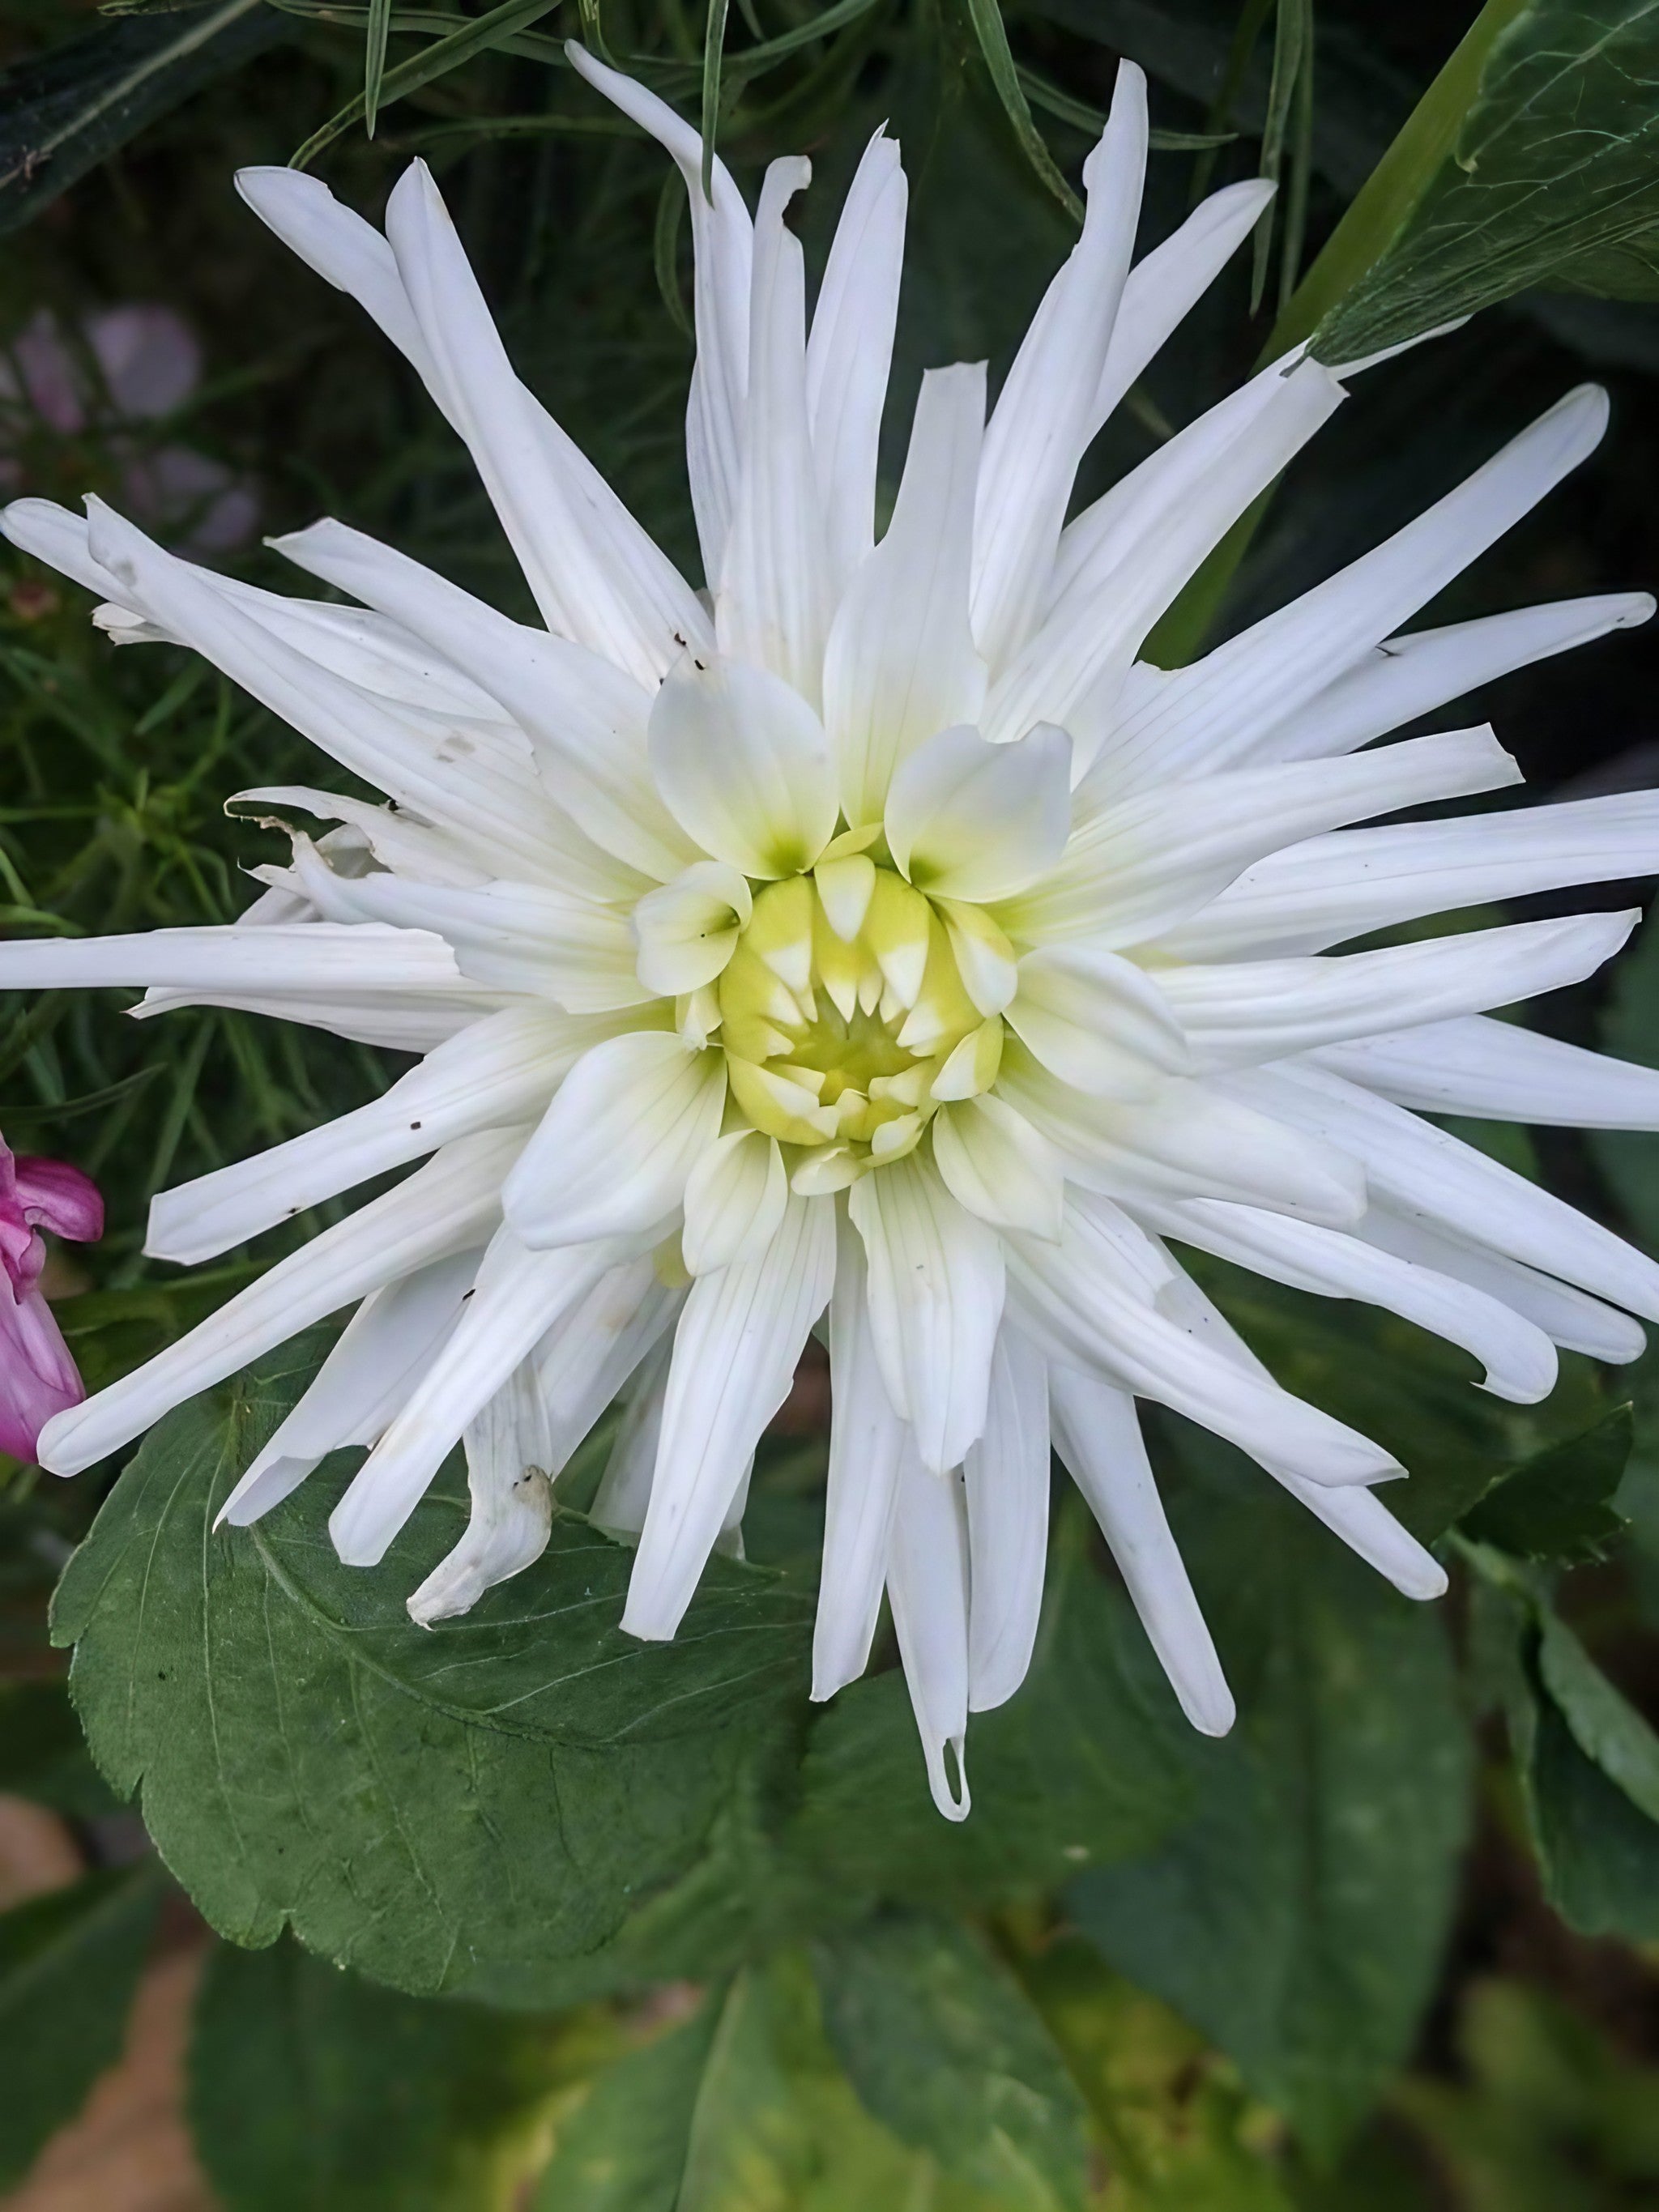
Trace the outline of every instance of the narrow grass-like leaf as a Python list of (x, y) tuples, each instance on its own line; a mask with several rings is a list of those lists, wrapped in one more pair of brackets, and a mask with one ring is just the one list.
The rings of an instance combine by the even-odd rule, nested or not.
[(365, 47), (364, 106), (366, 133), (371, 139), (374, 135), (386, 64), (392, 0), (369, 0)]
[[(385, 72), (380, 86), (380, 103), (383, 107), (441, 78), (497, 45), (502, 39), (523, 30), (558, 5), (560, 0), (502, 0), (502, 3), (445, 35), (426, 50)], [(302, 143), (291, 158), (289, 166), (302, 170), (330, 144), (365, 115), (365, 95), (361, 93)]]
[(1035, 121), (1008, 44), (1006, 31), (998, 0), (966, 0), (969, 15), (995, 90), (1033, 172), (1079, 226), (1083, 221), (1083, 204), (1061, 173)]
[(727, 0), (708, 0), (702, 76), (702, 188), (706, 200), (712, 205), (714, 165), (720, 115), (722, 58), (728, 9)]

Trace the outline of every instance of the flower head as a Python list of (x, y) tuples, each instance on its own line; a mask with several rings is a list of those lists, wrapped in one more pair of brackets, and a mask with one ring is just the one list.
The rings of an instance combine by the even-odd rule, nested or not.
[(41, 1228), (74, 1241), (94, 1241), (102, 1234), (103, 1204), (95, 1187), (81, 1171), (64, 1163), (37, 1158), (16, 1158), (0, 1138), (0, 1449), (26, 1462), (34, 1459), (40, 1432), (50, 1419), (85, 1397), (77, 1370), (39, 1286), (47, 1257)]
[(1281, 1281), (1388, 1307), (1468, 1348), (1499, 1395), (1531, 1401), (1551, 1389), (1558, 1344), (1629, 1359), (1659, 1305), (1659, 1267), (1415, 1110), (1659, 1127), (1659, 1078), (1487, 1019), (1488, 1010), (1583, 977), (1625, 938), (1632, 916), (1596, 915), (1335, 954), (1342, 942), (1476, 902), (1659, 868), (1659, 800), (1644, 796), (1360, 830), (1366, 818), (1512, 785), (1516, 769), (1485, 727), (1370, 745), (1498, 673), (1650, 614), (1645, 597), (1587, 599), (1400, 637), (1401, 626), (1595, 444), (1603, 398), (1576, 392), (1392, 541), (1185, 669), (1140, 660), (1146, 635), (1202, 559), (1345, 398), (1343, 377), (1301, 353), (1273, 364), (1068, 521), (1078, 465), (1105, 416), (1260, 215), (1263, 187), (1231, 187), (1131, 268), (1146, 135), (1143, 81), (1129, 66), (1085, 174), (1088, 216), (988, 416), (982, 367), (945, 367), (924, 379), (890, 525), (874, 538), (877, 450), (897, 300), (907, 190), (896, 146), (878, 133), (850, 189), (809, 325), (801, 253), (784, 217), (808, 165), (774, 163), (753, 218), (720, 164), (705, 198), (698, 137), (657, 99), (573, 48), (575, 66), (663, 143), (686, 175), (697, 264), (688, 470), (710, 593), (694, 592), (514, 374), (430, 176), (416, 163), (392, 192), (383, 236), (292, 171), (245, 173), (249, 204), (382, 326), (470, 447), (542, 613), (526, 627), (340, 522), (319, 521), (280, 549), (343, 599), (280, 599), (173, 559), (107, 509), (9, 508), (7, 534), (97, 591), (113, 634), (187, 641), (392, 803), (289, 787), (242, 796), (291, 827), (292, 855), (237, 926), (0, 949), (0, 983), (148, 986), (141, 1016), (197, 1003), (245, 1007), (421, 1055), (377, 1103), (155, 1200), (149, 1249), (200, 1261), (391, 1168), (423, 1166), (261, 1277), (198, 1330), (49, 1429), (46, 1462), (66, 1474), (106, 1455), (179, 1401), (327, 1314), (356, 1310), (312, 1387), (227, 1502), (232, 1522), (252, 1521), (342, 1444), (370, 1448), (330, 1522), (344, 1559), (378, 1561), (457, 1440), (466, 1446), (474, 1513), (464, 1540), (410, 1601), (421, 1622), (464, 1609), (544, 1545), (551, 1484), (619, 1391), (628, 1401), (594, 1516), (639, 1541), (624, 1626), (672, 1637), (714, 1547), (737, 1542), (753, 1452), (816, 1327), (831, 1352), (833, 1420), (814, 1694), (859, 1674), (888, 1592), (939, 1803), (964, 1812), (966, 1716), (1011, 1696), (1029, 1662), (1041, 1597), (1052, 1439), (1097, 1518), (1188, 1716), (1218, 1733), (1232, 1703), (1170, 1534), (1139, 1433), (1137, 1397), (1170, 1405), (1237, 1443), (1403, 1590), (1431, 1596), (1444, 1577), (1370, 1487), (1401, 1471), (1384, 1450), (1279, 1388), (1181, 1265), (1175, 1245), (1220, 1254)]

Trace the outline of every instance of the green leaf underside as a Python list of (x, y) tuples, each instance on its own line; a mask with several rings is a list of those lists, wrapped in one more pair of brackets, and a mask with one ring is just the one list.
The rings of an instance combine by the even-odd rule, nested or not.
[(835, 1935), (815, 1946), (814, 1960), (829, 2039), (866, 2107), (902, 2140), (930, 2154), (962, 2181), (1025, 2203), (1082, 2209), (1088, 2197), (1090, 2159), (1086, 2107), (1043, 2021), (1016, 1982), (966, 1928), (928, 1917), (888, 1913)]
[(460, 2003), (431, 2003), (379, 1987), (308, 1957), (289, 1941), (258, 1953), (216, 1948), (193, 2014), (188, 2092), (192, 2137), (217, 2198), (230, 2212), (295, 2212), (295, 2208), (328, 2207), (330, 2212), (468, 2212), (501, 2203), (553, 2083), (551, 2023)]
[(65, 1573), (54, 1608), (54, 1636), (76, 1644), (70, 1685), (97, 1763), (124, 1796), (142, 1782), (144, 1816), (163, 1856), (215, 1927), (242, 1943), (269, 1944), (289, 1922), (313, 1948), (413, 1990), (463, 1990), (495, 1970), (532, 2003), (555, 1967), (612, 1936), (638, 1899), (684, 1871), (745, 1764), (769, 1747), (769, 1727), (796, 1702), (810, 1629), (810, 1601), (763, 1571), (717, 1562), (681, 1646), (646, 1647), (616, 1633), (629, 1554), (568, 1521), (538, 1566), (489, 1595), (474, 1615), (428, 1633), (397, 1620), (404, 1595), (460, 1533), (457, 1503), (429, 1498), (375, 1574), (338, 1569), (320, 1525), (337, 1487), (321, 1470), (258, 1532), (210, 1529), (217, 1504), (309, 1377), (320, 1345), (293, 1346), (256, 1374), (179, 1409), (150, 1434)]
[(1390, 211), (1401, 221), (1364, 272), (1320, 323), (1314, 349), (1326, 361), (1355, 360), (1534, 286), (1634, 299), (1659, 299), (1659, 8), (1645, 0), (1496, 0), (1486, 13), (1498, 32), (1486, 49), (1449, 150), (1405, 208)]
[(1625, 1531), (1626, 1522), (1612, 1504), (1629, 1457), (1633, 1435), (1632, 1408), (1620, 1407), (1583, 1435), (1534, 1455), (1488, 1492), (1462, 1522), (1469, 1536), (1520, 1558), (1581, 1564), (1601, 1558)]
[(130, 2004), (148, 1951), (162, 1887), (153, 1862), (131, 1869), (89, 1875), (73, 1885), (0, 1913), (0, 2188), (8, 2188), (23, 2175), (48, 2137), (78, 2111), (94, 2080), (120, 2053)]
[(1174, 2005), (1233, 2057), (1253, 2091), (1285, 2112), (1310, 2148), (1334, 2151), (1407, 2052), (1437, 1967), (1468, 1816), (1471, 1759), (1443, 1623), (1436, 1609), (1404, 1601), (1288, 1500), (1267, 1495), (1255, 1468), (1195, 1431), (1182, 1437), (1188, 1480), (1171, 1500), (1171, 1519), (1239, 1705), (1240, 1718), (1226, 1740), (1187, 1739), (1197, 1810), (1153, 1855), (1083, 1876), (1069, 1892), (1078, 1923), (1121, 1972)]

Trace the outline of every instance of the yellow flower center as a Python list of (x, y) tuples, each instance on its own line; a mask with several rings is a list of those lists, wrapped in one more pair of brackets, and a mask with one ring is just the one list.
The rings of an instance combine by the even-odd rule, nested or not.
[(1001, 1048), (1001, 1021), (981, 1012), (964, 984), (953, 941), (963, 925), (959, 909), (947, 916), (890, 867), (854, 854), (821, 861), (813, 873), (769, 883), (755, 894), (752, 913), (714, 989), (733, 1102), (755, 1127), (790, 1145), (832, 1149), (848, 1179), (866, 1166), (910, 1151), (943, 1100), (973, 1095), (994, 1080)]

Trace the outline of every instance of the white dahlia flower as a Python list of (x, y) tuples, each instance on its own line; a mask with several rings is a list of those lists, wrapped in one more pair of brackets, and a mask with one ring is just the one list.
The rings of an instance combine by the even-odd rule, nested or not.
[(186, 642), (391, 803), (285, 787), (241, 799), (318, 819), (238, 925), (4, 946), (0, 986), (147, 986), (141, 1017), (182, 1005), (242, 1007), (419, 1056), (377, 1103), (155, 1200), (148, 1250), (198, 1262), (392, 1168), (423, 1166), (274, 1267), (149, 1364), (49, 1424), (42, 1458), (65, 1474), (104, 1458), (177, 1404), (329, 1314), (356, 1310), (307, 1395), (234, 1488), (224, 1517), (251, 1522), (341, 1445), (370, 1447), (329, 1524), (344, 1561), (378, 1562), (458, 1439), (465, 1442), (473, 1515), (462, 1540), (409, 1601), (418, 1622), (459, 1612), (538, 1555), (559, 1472), (607, 1405), (629, 1394), (594, 1518), (638, 1541), (623, 1627), (672, 1638), (714, 1547), (737, 1545), (752, 1455), (815, 1327), (828, 1335), (834, 1402), (813, 1695), (824, 1698), (863, 1670), (885, 1589), (940, 1809), (964, 1814), (966, 1717), (1012, 1695), (1030, 1659), (1043, 1571), (1052, 1442), (1090, 1504), (1189, 1719), (1218, 1734), (1234, 1707), (1148, 1470), (1134, 1400), (1162, 1402), (1235, 1443), (1404, 1592), (1431, 1597), (1445, 1577), (1369, 1486), (1402, 1471), (1384, 1450), (1279, 1388), (1179, 1264), (1172, 1244), (1220, 1255), (1280, 1282), (1387, 1308), (1469, 1350), (1499, 1396), (1527, 1403), (1551, 1389), (1559, 1345), (1628, 1361), (1659, 1309), (1659, 1267), (1417, 1112), (1659, 1128), (1659, 1077), (1486, 1018), (1490, 1010), (1584, 978), (1626, 939), (1632, 915), (1595, 914), (1335, 954), (1343, 941), (1492, 899), (1659, 870), (1659, 796), (1649, 793), (1361, 830), (1348, 824), (1517, 782), (1489, 728), (1372, 743), (1494, 676), (1650, 614), (1645, 596), (1584, 599), (1399, 637), (1398, 628), (1594, 447), (1607, 416), (1599, 392), (1576, 392), (1392, 540), (1188, 667), (1163, 672), (1136, 653), (1194, 568), (1344, 398), (1340, 375), (1302, 354), (1268, 368), (1067, 521), (1078, 465), (1105, 416), (1255, 222), (1265, 187), (1230, 187), (1132, 269), (1146, 134), (1143, 78), (1127, 64), (1086, 175), (1087, 218), (988, 416), (982, 364), (925, 377), (890, 526), (874, 541), (877, 451), (900, 278), (907, 191), (896, 145), (878, 133), (848, 192), (809, 327), (801, 252), (784, 218), (809, 164), (775, 162), (753, 218), (720, 164), (704, 199), (699, 137), (659, 100), (574, 49), (575, 67), (669, 149), (688, 182), (697, 268), (687, 461), (709, 592), (686, 583), (514, 373), (431, 177), (417, 162), (391, 194), (384, 237), (304, 173), (246, 172), (242, 196), (282, 239), (377, 320), (469, 446), (545, 624), (525, 627), (341, 522), (322, 520), (279, 547), (340, 598), (283, 599), (176, 559), (94, 501), (85, 520), (32, 500), (9, 508), (6, 534), (98, 592), (112, 636)]

